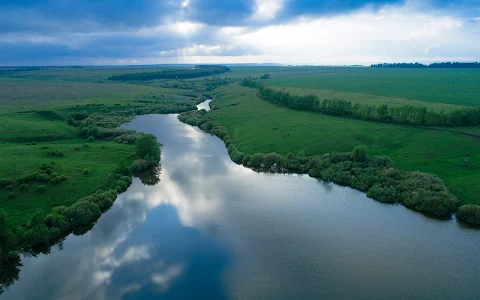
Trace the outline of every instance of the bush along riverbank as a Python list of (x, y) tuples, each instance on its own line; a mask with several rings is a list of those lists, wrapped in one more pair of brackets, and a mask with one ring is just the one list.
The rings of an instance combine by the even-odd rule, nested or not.
[[(119, 194), (125, 191), (132, 183), (132, 176), (137, 176), (146, 182), (158, 182), (158, 178), (153, 180), (149, 170), (154, 170), (159, 165), (161, 153), (160, 149), (161, 145), (153, 134), (145, 134), (130, 130), (118, 128), (121, 124), (129, 121), (137, 115), (157, 113), (161, 114), (176, 113), (197, 109), (192, 103), (175, 103), (170, 105), (155, 106), (119, 111), (98, 113), (76, 112), (71, 114), (66, 118), (68, 125), (77, 127), (79, 135), (85, 138), (86, 142), (83, 146), (88, 147), (97, 140), (108, 140), (119, 143), (130, 144), (136, 150), (128, 156), (127, 163), (122, 161), (110, 175), (115, 177), (115, 187), (107, 190), (99, 190), (93, 194), (82, 198), (69, 207), (63, 206), (54, 207), (49, 213), (38, 209), (28, 223), (14, 228), (8, 224), (8, 216), (4, 210), (0, 208), (0, 265), (10, 265), (9, 262), (19, 261), (19, 253), (30, 254), (35, 253), (34, 248), (49, 247), (71, 233), (85, 233), (77, 228), (90, 228), (97, 221), (101, 214), (109, 209)], [(0, 280), (0, 293), (2, 288), (9, 285)], [(158, 177), (157, 173), (153, 172), (154, 177)], [(84, 170), (86, 175), (89, 170)]]
[(435, 111), (426, 107), (419, 107), (408, 105), (389, 107), (384, 104), (378, 106), (358, 103), (354, 104), (350, 101), (344, 100), (327, 99), (321, 100), (315, 95), (298, 96), (285, 92), (274, 90), (265, 86), (264, 83), (249, 79), (244, 79), (239, 83), (243, 86), (259, 89), (258, 95), (261, 99), (274, 104), (298, 110), (309, 111), (330, 115), (348, 117), (358, 119), (371, 121), (412, 125), (423, 126), (441, 126), (445, 127), (456, 126), (475, 126), (480, 125), (480, 108), (470, 108), (458, 109), (450, 111)]
[(179, 120), (190, 125), (197, 126), (204, 131), (214, 135), (223, 140), (233, 161), (257, 171), (277, 173), (303, 173), (322, 180), (344, 186), (348, 186), (367, 193), (367, 196), (383, 203), (401, 203), (406, 207), (433, 217), (444, 218), (451, 217), (452, 213), (458, 211), (457, 217), (460, 221), (472, 224), (480, 224), (480, 207), (473, 205), (464, 205), (457, 210), (458, 202), (443, 183), (437, 176), (420, 172), (407, 172), (396, 167), (394, 161), (385, 156), (368, 156), (368, 147), (360, 145), (354, 148), (352, 152), (340, 153), (336, 152), (307, 157), (290, 153), (285, 156), (274, 153), (265, 154), (261, 153), (252, 154), (246, 154), (240, 151), (233, 142), (232, 138), (227, 129), (213, 120), (205, 110), (183, 113), (179, 115)]

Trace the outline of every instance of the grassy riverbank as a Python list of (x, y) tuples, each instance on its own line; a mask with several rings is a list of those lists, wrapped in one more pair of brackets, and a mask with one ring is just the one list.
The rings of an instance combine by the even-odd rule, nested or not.
[[(107, 83), (105, 76), (122, 72), (134, 72), (139, 70), (97, 70), (61, 68), (19, 72), (0, 78), (0, 133), (0, 162), (4, 166), (0, 171), (0, 254), (3, 258), (12, 250), (20, 250), (39, 243), (50, 243), (76, 226), (91, 222), (98, 218), (98, 213), (108, 209), (118, 193), (124, 191), (131, 182), (132, 171), (137, 172), (157, 164), (160, 157), (159, 151), (150, 150), (139, 153), (136, 143), (141, 134), (116, 128), (136, 115), (152, 113), (176, 113), (193, 109), (202, 97), (192, 91), (139, 84)], [(80, 217), (84, 221), (75, 221), (73, 215), (76, 210), (90, 212)], [(84, 208), (78, 202), (87, 203)]]
[(480, 204), (480, 166), (479, 162), (480, 156), (479, 127), (469, 128), (469, 132), (476, 136), (462, 135), (459, 128), (436, 129), (377, 123), (292, 110), (273, 105), (257, 98), (255, 89), (247, 88), (237, 85), (218, 88), (215, 92), (214, 105), (217, 109), (210, 111), (209, 115), (213, 120), (226, 127), (239, 150), (247, 154), (276, 152), (283, 155), (301, 152), (308, 156), (334, 152), (346, 152), (361, 144), (368, 145), (371, 155), (385, 155), (393, 159), (400, 168), (409, 171), (419, 171), (434, 174), (440, 177), (455, 196), (463, 203)]

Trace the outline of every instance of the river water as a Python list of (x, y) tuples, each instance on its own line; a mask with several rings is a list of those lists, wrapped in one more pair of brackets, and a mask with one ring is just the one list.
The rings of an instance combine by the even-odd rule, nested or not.
[(137, 178), (127, 191), (119, 196), (111, 209), (101, 217), (93, 229), (81, 236), (69, 235), (61, 249), (53, 247), (50, 254), (24, 258), (19, 280), (2, 295), (2, 299), (343, 299), (480, 299), (480, 235), (478, 231), (463, 227), (456, 222), (431, 219), (397, 205), (385, 205), (367, 198), (364, 194), (349, 188), (324, 183), (304, 175), (267, 174), (257, 173), (231, 162), (222, 140), (178, 121), (175, 115), (144, 115), (136, 118), (122, 127), (155, 134), (163, 144), (161, 181), (153, 186), (143, 185)]

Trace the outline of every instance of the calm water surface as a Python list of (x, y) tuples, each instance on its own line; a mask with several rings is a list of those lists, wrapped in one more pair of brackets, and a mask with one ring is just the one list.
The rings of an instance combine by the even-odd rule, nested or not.
[(147, 115), (136, 118), (124, 127), (155, 134), (163, 144), (161, 180), (156, 186), (145, 186), (137, 178), (128, 191), (120, 195), (111, 209), (103, 215), (92, 230), (81, 236), (72, 235), (65, 240), (62, 250), (55, 246), (50, 254), (24, 259), (19, 281), (2, 295), (2, 299), (340, 299), (480, 299), (480, 232), (459, 226), (456, 221), (440, 221), (428, 218), (399, 206), (381, 204), (352, 189), (323, 183), (306, 176), (257, 173), (232, 163), (223, 144), (219, 139), (178, 121), (175, 115)]

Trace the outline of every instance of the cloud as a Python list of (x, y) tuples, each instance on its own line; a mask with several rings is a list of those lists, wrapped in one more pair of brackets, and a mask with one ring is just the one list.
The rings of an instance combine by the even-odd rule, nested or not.
[(160, 272), (152, 274), (151, 277), (151, 282), (161, 289), (162, 290), (166, 290), (170, 287), (174, 280), (178, 278), (182, 275), (184, 271), (184, 267), (181, 265), (173, 265), (169, 267), (163, 272)]
[[(384, 42), (385, 27), (395, 31), (386, 38), (399, 37), (408, 39), (409, 43), (399, 43), (396, 47), (406, 47), (402, 50), (391, 51), (389, 56), (399, 53), (404, 57), (414, 48), (441, 51), (449, 49), (443, 56), (451, 56), (458, 44), (478, 49), (458, 38), (478, 39), (480, 8), (478, 1), (460, 0), (455, 1), (443, 0), (361, 0), (357, 1), (317, 0), (234, 0), (226, 1), (204, 0), (170, 0), (166, 1), (150, 0), (107, 0), (103, 1), (85, 0), (2, 0), (0, 4), (0, 65), (12, 65), (95, 64), (192, 62), (193, 58), (203, 62), (210, 60), (216, 62), (228, 59), (248, 62), (272, 58), (275, 62), (290, 61), (295, 58), (297, 63), (306, 60), (317, 63), (326, 59), (344, 61), (358, 57), (358, 53), (368, 49), (371, 59), (382, 59), (393, 44)], [(459, 37), (447, 36), (453, 40), (436, 42), (432, 37), (428, 45), (421, 40), (412, 42), (414, 35), (435, 37), (454, 30)], [(367, 47), (365, 40), (376, 41), (376, 47)], [(288, 55), (281, 49), (290, 49), (299, 55)], [(262, 32), (272, 32), (272, 36), (263, 36)], [(285, 29), (285, 35), (274, 30)], [(249, 40), (248, 36), (257, 37), (257, 40)], [(459, 49), (459, 53), (465, 53), (467, 49)], [(389, 15), (393, 10), (400, 13)], [(310, 36), (306, 37), (304, 32), (309, 32)], [(454, 40), (456, 44), (447, 45)], [(325, 43), (319, 42), (320, 37)]]
[(433, 15), (412, 11), (410, 7), (388, 7), (377, 12), (369, 11), (363, 11), (347, 15), (328, 18), (300, 20), (294, 23), (269, 26), (251, 32), (241, 33), (235, 38), (248, 47), (255, 48), (261, 53), (267, 53), (269, 61), (286, 63), (329, 64), (370, 63), (380, 61), (407, 61), (464, 60), (476, 60), (480, 51), (480, 45), (476, 42), (475, 33), (461, 18), (442, 15)]

